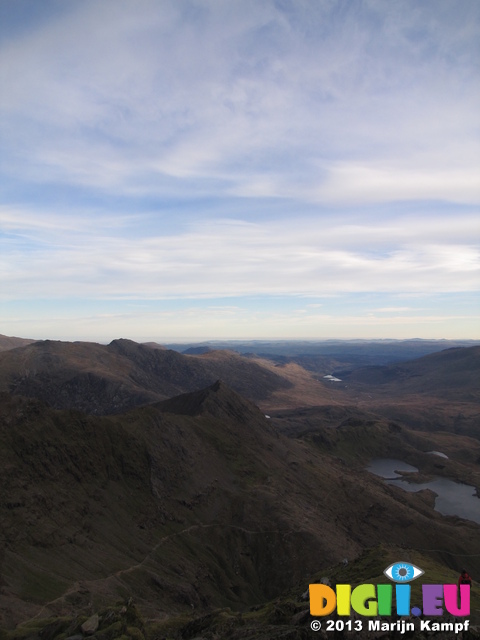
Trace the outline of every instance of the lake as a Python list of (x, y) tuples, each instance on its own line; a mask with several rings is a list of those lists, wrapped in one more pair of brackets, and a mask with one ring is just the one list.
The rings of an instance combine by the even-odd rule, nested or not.
[(455, 515), (475, 522), (480, 524), (480, 500), (475, 494), (475, 487), (455, 482), (445, 478), (436, 478), (429, 482), (418, 484), (409, 482), (395, 471), (405, 471), (414, 472), (419, 471), (415, 467), (399, 460), (391, 459), (374, 459), (366, 470), (385, 479), (388, 484), (394, 485), (410, 492), (415, 492), (426, 489), (432, 490), (437, 496), (435, 500), (435, 510), (444, 515)]
[(367, 469), (369, 471), (385, 479), (392, 479), (401, 478), (402, 476), (395, 471), (418, 472), (417, 468), (397, 459), (383, 458), (381, 459), (373, 459)]

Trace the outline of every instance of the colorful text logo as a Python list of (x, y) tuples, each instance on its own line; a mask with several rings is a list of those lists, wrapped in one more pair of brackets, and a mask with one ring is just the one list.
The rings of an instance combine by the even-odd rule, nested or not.
[[(468, 616), (470, 612), (470, 585), (466, 584), (457, 585), (453, 584), (422, 584), (422, 591), (423, 608), (410, 607), (411, 587), (408, 583), (424, 574), (422, 570), (414, 565), (406, 562), (396, 562), (385, 569), (384, 574), (396, 585), (386, 584), (362, 584), (352, 589), (350, 584), (337, 584), (335, 590), (324, 584), (309, 584), (311, 615), (317, 617), (330, 615), (336, 609), (338, 616), (351, 616), (351, 610), (362, 616), (391, 616), (393, 608), (393, 586), (395, 586), (395, 613), (399, 616), (407, 616), (411, 614), (415, 616), (442, 616), (445, 608), (448, 613), (454, 616)], [(460, 595), (460, 604), (457, 602)]]

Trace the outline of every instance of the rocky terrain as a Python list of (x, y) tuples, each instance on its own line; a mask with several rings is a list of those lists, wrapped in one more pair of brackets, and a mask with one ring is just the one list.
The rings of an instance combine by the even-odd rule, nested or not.
[[(36, 343), (1, 353), (0, 440), (0, 621), (3, 639), (62, 640), (91, 633), (100, 638), (319, 638), (309, 630), (308, 602), (302, 596), (311, 581), (384, 582), (383, 569), (401, 557), (429, 571), (429, 582), (454, 581), (466, 558), (471, 575), (480, 576), (480, 527), (472, 521), (437, 513), (431, 490), (408, 493), (365, 471), (368, 461), (376, 456), (399, 457), (417, 467), (419, 479), (436, 475), (480, 486), (480, 445), (478, 432), (457, 434), (444, 414), (441, 428), (425, 430), (377, 411), (388, 404), (385, 386), (361, 374), (348, 388), (319, 380), (294, 363), (279, 363), (215, 351), (190, 356), (121, 340), (106, 346), (83, 343)], [(404, 365), (420, 385), (414, 390), (427, 411), (432, 394), (439, 388), (441, 368), (454, 367), (466, 386), (459, 400), (474, 408), (478, 351), (463, 350), (460, 354), (446, 352)], [(257, 401), (248, 400), (223, 379), (196, 386), (200, 379), (222, 372)], [(95, 386), (77, 385), (76, 375), (102, 380), (105, 400)], [(398, 406), (404, 374), (387, 383), (396, 386), (392, 406)], [(472, 598), (472, 625), (480, 611), (480, 594), (475, 586)], [(124, 407), (115, 406), (110, 385), (114, 385)], [(432, 448), (447, 453), (448, 460), (428, 454)], [(266, 417), (264, 408), (286, 402)], [(422, 377), (435, 375), (438, 382), (426, 384)], [(412, 387), (406, 384), (405, 396), (412, 396)], [(166, 392), (174, 386), (181, 394)], [(186, 384), (196, 388), (184, 393)]]
[(0, 353), (0, 389), (16, 395), (39, 398), (56, 408), (77, 408), (87, 413), (101, 415), (119, 413), (133, 407), (168, 398), (186, 391), (193, 391), (213, 383), (219, 378), (224, 380), (234, 389), (246, 397), (257, 401), (268, 396), (273, 391), (291, 386), (289, 382), (277, 374), (233, 352), (212, 352), (199, 357), (180, 354), (174, 351), (158, 348), (158, 345), (142, 345), (129, 340), (118, 339), (108, 345), (80, 342), (41, 341)]

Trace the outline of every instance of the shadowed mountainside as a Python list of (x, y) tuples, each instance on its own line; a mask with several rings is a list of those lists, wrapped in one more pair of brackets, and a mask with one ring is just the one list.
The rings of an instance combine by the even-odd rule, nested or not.
[[(430, 496), (410, 494), (387, 485), (358, 466), (344, 463), (336, 451), (330, 453), (303, 441), (280, 436), (261, 412), (220, 381), (204, 390), (131, 411), (121, 416), (99, 417), (51, 409), (38, 401), (2, 395), (0, 406), (0, 469), (2, 536), (0, 609), (3, 625), (10, 626), (28, 618), (80, 614), (132, 596), (141, 614), (152, 620), (184, 613), (228, 606), (241, 609), (277, 596), (326, 566), (387, 540), (394, 544), (433, 550), (426, 555), (456, 569), (456, 554), (479, 553), (478, 525), (455, 518), (444, 518), (433, 510)], [(388, 423), (376, 426), (388, 438)]]

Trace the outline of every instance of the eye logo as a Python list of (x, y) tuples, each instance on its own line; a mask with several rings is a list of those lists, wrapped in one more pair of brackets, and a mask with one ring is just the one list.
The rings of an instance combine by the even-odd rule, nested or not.
[(424, 571), (412, 564), (405, 562), (395, 562), (384, 570), (384, 574), (391, 580), (398, 583), (407, 583), (415, 579), (424, 574)]

